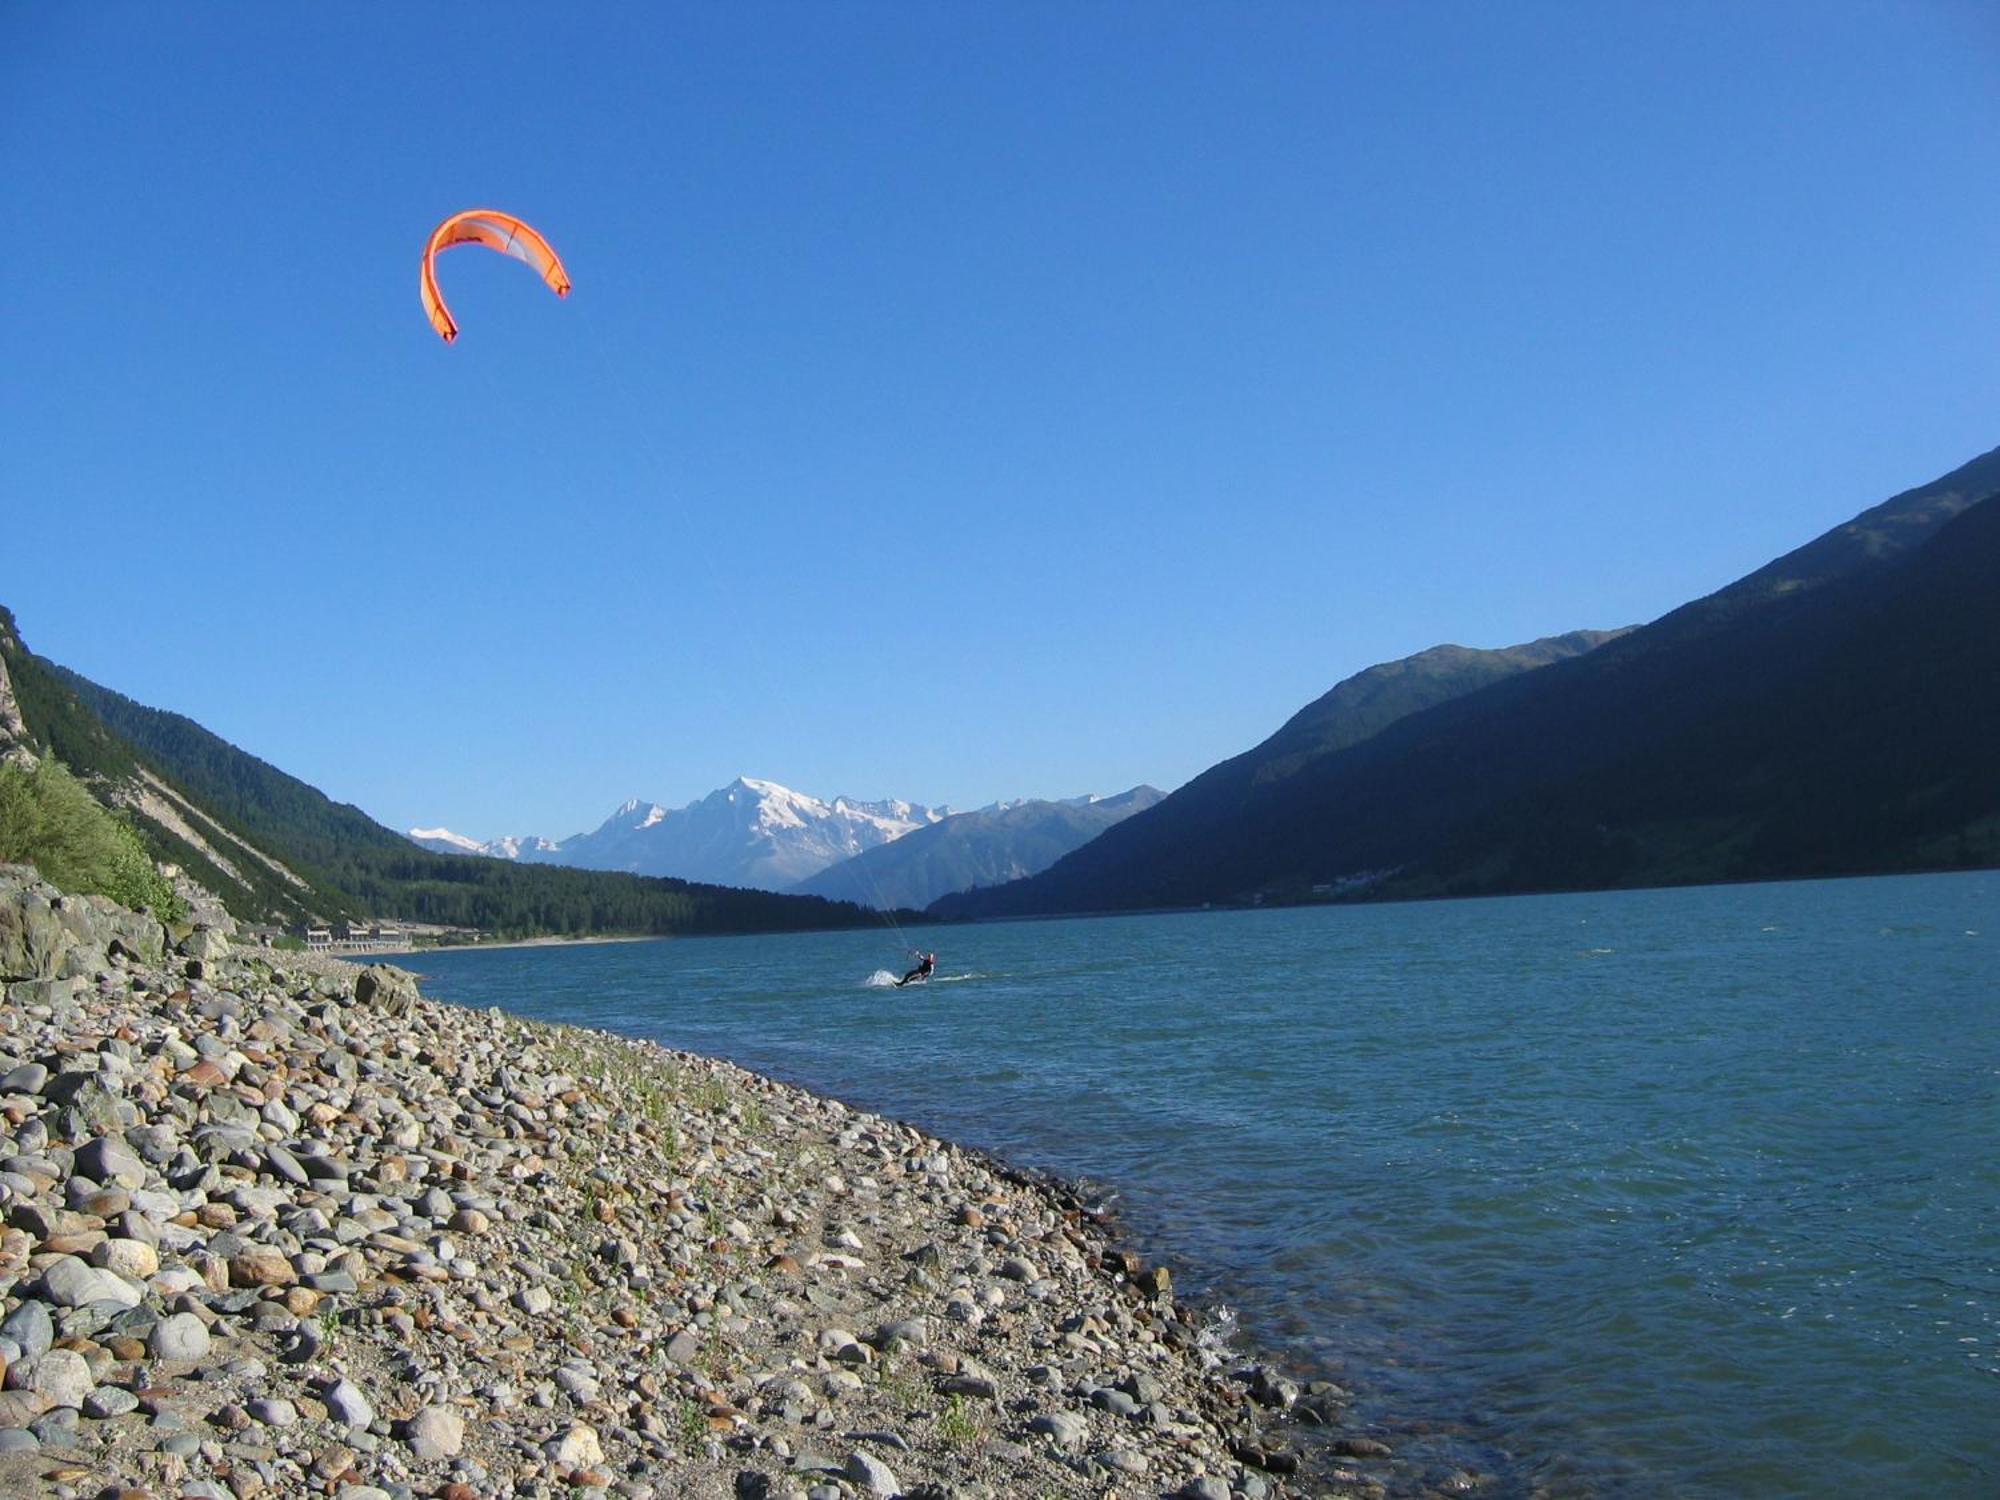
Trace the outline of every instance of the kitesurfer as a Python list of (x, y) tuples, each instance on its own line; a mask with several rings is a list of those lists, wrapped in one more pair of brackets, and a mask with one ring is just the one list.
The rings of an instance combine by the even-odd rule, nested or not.
[(919, 963), (896, 982), (896, 987), (902, 987), (916, 981), (926, 980), (933, 974), (935, 966), (935, 952), (926, 952), (921, 955)]

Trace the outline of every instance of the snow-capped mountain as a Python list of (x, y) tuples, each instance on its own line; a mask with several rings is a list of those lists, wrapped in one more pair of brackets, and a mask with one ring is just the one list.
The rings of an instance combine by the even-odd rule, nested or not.
[(881, 908), (923, 908), (943, 896), (978, 886), (994, 885), (1040, 872), (1116, 823), (1159, 802), (1164, 794), (1146, 784), (1112, 796), (1088, 795), (1060, 800), (1016, 799), (996, 802), (973, 812), (946, 817), (887, 846), (879, 846), (799, 882), (794, 891)]
[(839, 796), (827, 802), (768, 781), (744, 777), (678, 810), (637, 799), (622, 804), (597, 828), (554, 843), (545, 839), (503, 839), (480, 843), (442, 829), (410, 830), (411, 839), (437, 850), (680, 878), (730, 886), (783, 890), (832, 865), (938, 821), (951, 811), (895, 799), (871, 802)]
[(435, 852), (475, 855), (511, 860), (529, 859), (558, 849), (560, 845), (547, 839), (534, 837), (505, 837), (482, 842), (441, 827), (432, 829), (415, 828), (408, 830), (406, 836), (419, 845)]

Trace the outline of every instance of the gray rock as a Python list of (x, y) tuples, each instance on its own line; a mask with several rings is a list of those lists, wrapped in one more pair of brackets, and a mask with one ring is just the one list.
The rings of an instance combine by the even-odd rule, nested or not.
[(872, 1341), (876, 1347), (886, 1352), (892, 1352), (903, 1346), (919, 1349), (928, 1347), (931, 1335), (930, 1319), (920, 1315), (882, 1325)]
[(306, 1186), (310, 1179), (297, 1157), (283, 1145), (271, 1144), (264, 1148), (264, 1159), (272, 1174), (297, 1186)]
[(1091, 1402), (1098, 1407), (1120, 1417), (1130, 1418), (1138, 1414), (1141, 1409), (1140, 1405), (1131, 1395), (1116, 1389), (1101, 1387), (1091, 1393)]
[(1115, 1472), (1133, 1475), (1142, 1475), (1149, 1471), (1150, 1462), (1143, 1453), (1132, 1449), (1114, 1449), (1097, 1456), (1095, 1461), (1104, 1467)]
[(0, 1324), (0, 1337), (10, 1341), (19, 1349), (21, 1359), (38, 1358), (53, 1346), (54, 1328), (46, 1305), (36, 1300), (27, 1300)]
[(64, 954), (74, 941), (48, 897), (54, 889), (35, 881), (35, 889), (0, 891), (0, 980), (29, 980), (55, 977), (59, 973)]
[(38, 1452), (42, 1444), (32, 1431), (24, 1428), (0, 1428), (0, 1453), (27, 1452)]
[(322, 1398), (327, 1407), (329, 1419), (338, 1425), (343, 1425), (351, 1429), (367, 1427), (374, 1419), (374, 1410), (362, 1392), (348, 1380), (342, 1378), (326, 1391)]
[(81, 1409), (84, 1416), (98, 1421), (124, 1415), (137, 1409), (138, 1397), (130, 1390), (114, 1386), (99, 1386), (85, 1400)]
[(9, 1381), (18, 1388), (30, 1390), (46, 1398), (52, 1407), (79, 1408), (93, 1390), (95, 1383), (83, 1356), (69, 1349), (53, 1349), (18, 1372), (10, 1372)]
[(52, 1409), (32, 1423), (30, 1429), (45, 1448), (67, 1449), (75, 1446), (80, 1418), (77, 1409), (65, 1406)]
[(178, 952), (184, 956), (206, 962), (212, 962), (227, 956), (230, 946), (227, 937), (222, 933), (209, 927), (200, 927), (178, 944)]
[(199, 1316), (193, 1313), (180, 1313), (164, 1319), (154, 1326), (147, 1342), (155, 1359), (179, 1362), (194, 1362), (207, 1357), (211, 1346), (211, 1335)]
[(862, 1451), (850, 1453), (843, 1471), (844, 1476), (851, 1482), (864, 1487), (867, 1492), (882, 1496), (894, 1496), (901, 1493), (901, 1487), (894, 1473), (878, 1459)]
[(1089, 1437), (1088, 1419), (1077, 1413), (1057, 1411), (1036, 1416), (1029, 1424), (1030, 1431), (1049, 1435), (1061, 1448), (1073, 1449), (1079, 1446)]
[(1230, 1484), (1219, 1478), (1205, 1475), (1192, 1480), (1175, 1493), (1174, 1500), (1231, 1500)]
[(290, 1400), (280, 1397), (270, 1397), (253, 1400), (247, 1404), (246, 1410), (253, 1419), (267, 1426), (283, 1429), (296, 1425), (299, 1419), (297, 1408)]
[(0, 1094), (39, 1094), (49, 1075), (46, 1067), (38, 1063), (29, 1063), (15, 1068), (0, 1076)]
[(464, 1421), (456, 1412), (442, 1406), (428, 1406), (421, 1410), (406, 1423), (405, 1437), (415, 1457), (422, 1462), (436, 1462), (457, 1456), (462, 1450), (464, 1439)]
[(77, 1308), (100, 1302), (112, 1303), (124, 1307), (136, 1307), (142, 1300), (142, 1292), (112, 1272), (92, 1267), (78, 1257), (66, 1256), (51, 1265), (43, 1274), (43, 1290), (47, 1300), (62, 1308)]
[(75, 1158), (75, 1171), (100, 1184), (115, 1185), (128, 1189), (139, 1189), (145, 1186), (147, 1174), (145, 1163), (120, 1137), (99, 1136), (78, 1149)]
[(358, 1004), (371, 1007), (393, 1016), (406, 1014), (419, 996), (417, 977), (406, 971), (384, 963), (366, 967), (354, 982), (354, 999)]

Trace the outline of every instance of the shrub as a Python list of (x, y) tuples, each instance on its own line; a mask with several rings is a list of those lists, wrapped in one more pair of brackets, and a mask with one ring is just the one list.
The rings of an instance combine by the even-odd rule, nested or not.
[(53, 757), (46, 757), (32, 770), (11, 763), (0, 767), (0, 863), (32, 864), (46, 880), (67, 893), (100, 893), (130, 908), (150, 908), (161, 920), (174, 921), (184, 915), (184, 905), (155, 865), (134, 827), (122, 817), (107, 810), (93, 798), (86, 787)]

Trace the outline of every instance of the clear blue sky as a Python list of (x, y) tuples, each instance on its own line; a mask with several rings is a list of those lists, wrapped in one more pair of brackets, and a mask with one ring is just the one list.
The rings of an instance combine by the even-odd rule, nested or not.
[[(2000, 442), (2000, 23), (1983, 3), (1156, 4), (396, 5), (0, 4), (0, 592), (35, 649), (147, 703), (174, 708), (390, 824), (566, 836), (633, 794), (679, 804), (745, 772), (811, 791), (957, 803), (1178, 782), (1254, 741), (1345, 674), (1444, 641), (1487, 646), (1651, 617)], [(436, 220), (474, 205), (518, 212), (555, 241), (576, 283), (565, 304), (511, 260), (465, 248), (440, 263), (464, 337), (445, 348), (418, 307), (418, 253)]]

